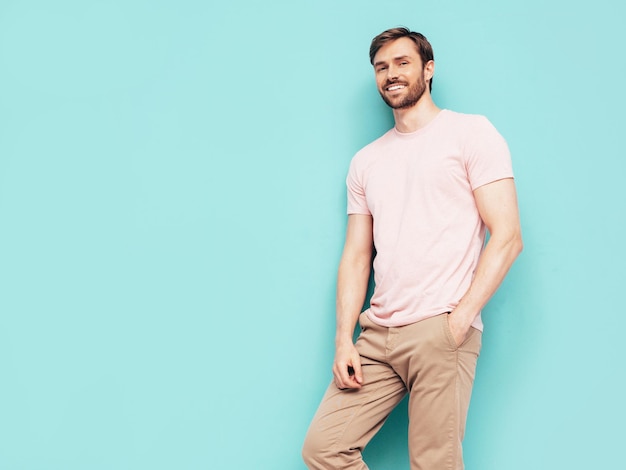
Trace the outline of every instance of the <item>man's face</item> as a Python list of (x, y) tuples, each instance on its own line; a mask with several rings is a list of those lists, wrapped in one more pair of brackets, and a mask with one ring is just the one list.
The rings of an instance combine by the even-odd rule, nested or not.
[[(415, 44), (411, 39), (404, 37), (386, 44), (378, 50), (374, 58), (374, 67), (376, 80), (379, 93), (388, 106), (394, 109), (404, 109), (409, 108), (416, 104), (425, 92), (427, 87), (425, 75), (427, 71), (423, 65)], [(429, 74), (432, 72), (429, 65)]]

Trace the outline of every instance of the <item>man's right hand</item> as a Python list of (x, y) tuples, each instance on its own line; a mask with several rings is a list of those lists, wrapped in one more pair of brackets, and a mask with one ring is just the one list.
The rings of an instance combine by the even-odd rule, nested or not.
[(360, 389), (363, 383), (363, 379), (361, 365), (360, 356), (354, 344), (350, 343), (338, 345), (336, 349), (335, 359), (333, 367), (334, 380), (337, 387), (341, 389)]

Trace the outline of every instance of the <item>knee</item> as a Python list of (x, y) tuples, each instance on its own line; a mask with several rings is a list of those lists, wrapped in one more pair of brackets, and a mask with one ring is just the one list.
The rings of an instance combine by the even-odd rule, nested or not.
[(317, 433), (310, 429), (306, 436), (302, 449), (302, 458), (307, 467), (312, 470), (327, 470), (333, 467), (329, 467), (330, 452), (329, 444), (321, 433)]
[(343, 449), (338, 447), (336, 443), (330, 442), (328, 438), (322, 433), (313, 433), (310, 430), (305, 439), (302, 450), (302, 458), (308, 469), (313, 470), (346, 469), (362, 470), (367, 468), (363, 462), (361, 456), (360, 448), (349, 448)]
[(318, 465), (321, 465), (320, 458), (320, 448), (316, 439), (313, 437), (311, 432), (309, 432), (306, 437), (302, 449), (302, 458), (304, 462), (309, 469), (324, 468)]

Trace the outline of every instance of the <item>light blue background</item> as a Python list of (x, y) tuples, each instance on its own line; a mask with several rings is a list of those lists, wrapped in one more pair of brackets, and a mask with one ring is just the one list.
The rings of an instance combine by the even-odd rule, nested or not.
[[(183, 0), (1, 1), (0, 19), (0, 468), (10, 470), (147, 469), (303, 469), (299, 446), (329, 379), (333, 353), (335, 276), (346, 223), (344, 178), (353, 153), (392, 126), (391, 116), (376, 94), (367, 54), (372, 36), (399, 23), (425, 33), (434, 45), (437, 66), (433, 94), (440, 107), (487, 115), (508, 140), (514, 159), (526, 249), (484, 314), (486, 330), (467, 430), (467, 470), (616, 468), (623, 461), (624, 377), (625, 186), (623, 10), (620, 1), (396, 1), (224, 2)], [(372, 469), (408, 470), (404, 403), (365, 452)]]

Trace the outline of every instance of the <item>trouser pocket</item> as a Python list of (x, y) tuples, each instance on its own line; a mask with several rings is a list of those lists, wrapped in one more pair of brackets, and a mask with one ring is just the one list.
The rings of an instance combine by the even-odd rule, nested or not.
[(457, 350), (461, 345), (457, 345), (455, 340), (452, 334), (449, 323), (449, 318), (450, 312), (446, 312), (440, 315), (442, 322), (441, 322), (444, 335), (449, 347), (453, 350)]

